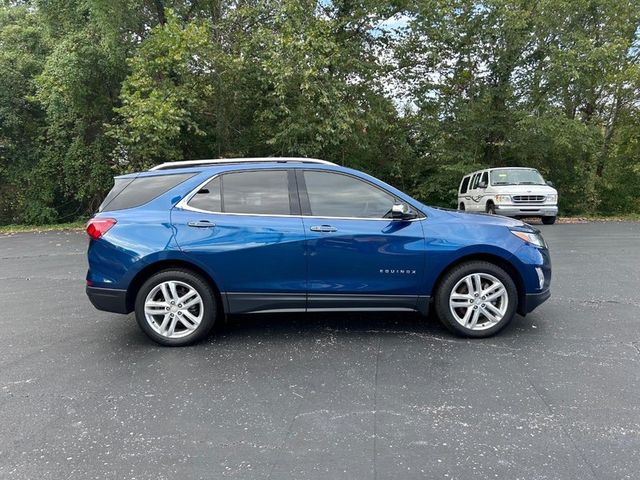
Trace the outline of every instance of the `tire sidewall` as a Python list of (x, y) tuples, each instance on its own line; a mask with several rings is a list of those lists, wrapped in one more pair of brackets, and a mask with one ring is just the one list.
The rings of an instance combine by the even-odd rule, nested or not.
[[(167, 346), (183, 346), (195, 343), (205, 338), (212, 329), (216, 319), (217, 305), (215, 294), (211, 287), (202, 277), (187, 270), (164, 270), (153, 275), (142, 285), (137, 294), (135, 304), (135, 315), (138, 324), (145, 334), (158, 343)], [(204, 311), (202, 321), (193, 333), (185, 337), (173, 339), (165, 337), (154, 331), (147, 321), (144, 312), (145, 299), (151, 290), (160, 283), (171, 280), (183, 282), (194, 288), (202, 298)]]
[[(509, 324), (515, 315), (518, 304), (518, 292), (514, 281), (505, 270), (489, 262), (477, 261), (472, 261), (461, 264), (446, 274), (436, 292), (435, 305), (438, 316), (442, 322), (447, 328), (455, 333), (466, 337), (481, 338), (490, 336), (501, 330)], [(461, 278), (473, 273), (486, 273), (494, 276), (500, 280), (507, 290), (508, 300), (508, 307), (502, 320), (491, 328), (479, 331), (471, 330), (464, 327), (457, 322), (449, 308), (449, 300), (452, 289)]]

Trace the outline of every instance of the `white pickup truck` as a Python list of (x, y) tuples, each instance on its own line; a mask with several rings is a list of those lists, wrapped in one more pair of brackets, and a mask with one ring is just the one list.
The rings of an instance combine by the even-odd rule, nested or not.
[(462, 179), (458, 191), (458, 209), (473, 212), (482, 212), (520, 218), (531, 217), (541, 217), (543, 223), (549, 225), (555, 223), (558, 211), (558, 194), (550, 182), (546, 182), (540, 173), (536, 169), (517, 167), (505, 167), (480, 170), (467, 175)]

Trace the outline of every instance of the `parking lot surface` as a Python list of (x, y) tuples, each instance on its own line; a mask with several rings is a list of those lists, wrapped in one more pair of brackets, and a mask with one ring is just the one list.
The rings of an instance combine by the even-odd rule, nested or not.
[(174, 349), (155, 346), (139, 330), (133, 317), (95, 311), (84, 294), (86, 235), (76, 232), (21, 234), (0, 237), (0, 479), (120, 478), (363, 479), (457, 478), (544, 479), (613, 479), (640, 477), (640, 223), (597, 223), (541, 227), (552, 251), (554, 271), (551, 299), (525, 318), (519, 317), (498, 336), (480, 341), (455, 338), (432, 319), (406, 314), (257, 315), (233, 317), (207, 341), (192, 347)]

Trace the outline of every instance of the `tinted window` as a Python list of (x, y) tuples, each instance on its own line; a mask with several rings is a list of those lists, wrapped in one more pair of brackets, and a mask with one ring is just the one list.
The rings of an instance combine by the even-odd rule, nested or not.
[(312, 216), (340, 217), (375, 218), (382, 218), (389, 213), (396, 200), (392, 195), (368, 183), (350, 176), (325, 172), (305, 171), (304, 175)]
[(463, 194), (467, 192), (470, 179), (470, 177), (464, 177), (460, 189), (460, 193)]
[(480, 174), (475, 174), (473, 177), (471, 189), (476, 189), (479, 182), (480, 176)]
[(486, 185), (488, 185), (488, 174), (487, 172), (483, 172), (481, 180)]
[(221, 197), (221, 181), (219, 176), (209, 182), (194, 195), (188, 203), (189, 206), (203, 210), (214, 212), (222, 212)]
[(271, 171), (261, 171), (241, 172), (226, 174), (221, 177), (222, 205), (222, 210), (227, 213), (270, 214), (281, 214), (286, 215), (290, 214), (290, 207), (287, 170), (273, 170)]
[[(124, 186), (120, 191), (114, 195), (109, 194), (103, 203), (100, 211), (110, 211), (136, 207), (145, 204), (196, 174), (190, 173), (186, 174), (164, 175), (139, 177), (134, 179)], [(119, 187), (118, 182), (114, 188)]]
[(98, 211), (103, 211), (104, 207), (107, 205), (127, 187), (134, 179), (133, 177), (129, 178), (115, 178), (113, 188), (109, 192), (99, 207)]

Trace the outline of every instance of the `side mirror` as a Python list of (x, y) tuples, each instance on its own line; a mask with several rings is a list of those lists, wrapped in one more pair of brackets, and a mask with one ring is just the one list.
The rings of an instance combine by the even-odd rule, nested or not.
[(486, 189), (487, 187), (487, 183), (483, 181), (481, 181), (480, 183), (479, 181), (478, 188), (482, 189)]
[(550, 181), (546, 181), (546, 184), (551, 187), (555, 187), (554, 186), (553, 182)]
[(415, 217), (414, 213), (410, 211), (407, 205), (402, 203), (392, 205), (391, 215), (394, 220), (404, 220), (411, 219)]

